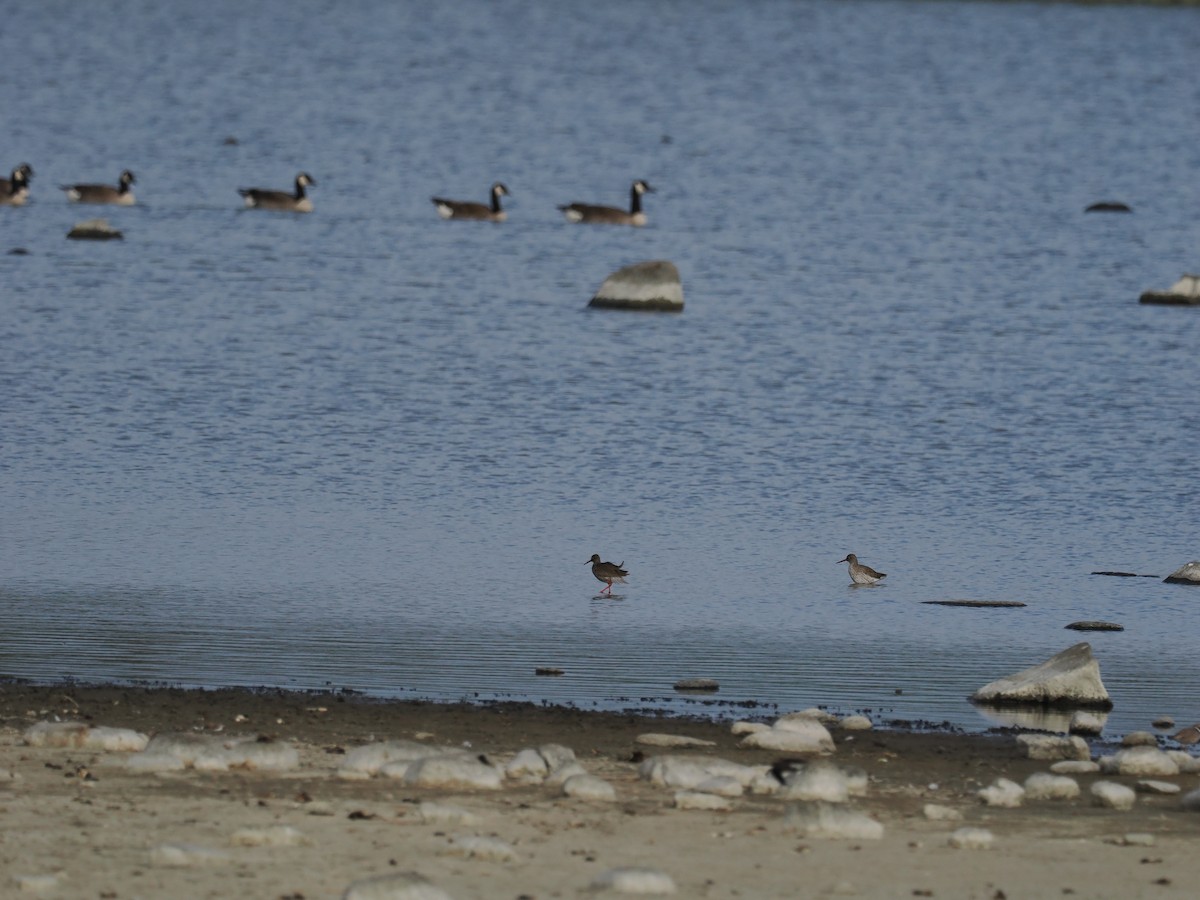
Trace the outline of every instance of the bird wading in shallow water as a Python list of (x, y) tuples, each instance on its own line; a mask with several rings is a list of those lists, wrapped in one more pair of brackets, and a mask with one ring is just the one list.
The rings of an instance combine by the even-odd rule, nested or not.
[(848, 571), (853, 583), (859, 585), (870, 585), (875, 584), (886, 577), (885, 573), (879, 572), (867, 566), (860, 564), (855, 554), (850, 553), (843, 559), (838, 561), (839, 565), (842, 561), (848, 563)]
[(628, 572), (622, 568), (623, 564), (615, 564), (601, 560), (598, 554), (593, 554), (587, 562), (591, 563), (593, 576), (598, 580), (606, 583), (607, 587), (601, 590), (601, 593), (607, 592), (611, 593), (611, 588), (614, 583), (624, 584)]

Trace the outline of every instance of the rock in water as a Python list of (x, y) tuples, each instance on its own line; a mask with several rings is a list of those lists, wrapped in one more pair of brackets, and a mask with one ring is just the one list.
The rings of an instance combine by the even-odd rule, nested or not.
[(1190, 274), (1184, 274), (1179, 280), (1166, 291), (1146, 291), (1139, 297), (1139, 302), (1143, 304), (1166, 305), (1200, 305), (1200, 275)]
[(111, 226), (103, 217), (79, 222), (73, 226), (66, 236), (70, 239), (103, 240), (123, 239), (123, 233)]
[(1093, 657), (1090, 644), (1082, 642), (1063, 651), (1045, 662), (984, 686), (971, 695), (970, 699), (973, 703), (1003, 705), (1036, 704), (1054, 706), (1073, 706), (1112, 709), (1112, 702), (1101, 680), (1098, 662)]
[[(1164, 583), (1200, 585), (1200, 561), (1191, 561), (1165, 578)], [(1200, 303), (1200, 297), (1198, 297), (1196, 302)]]
[(682, 286), (677, 266), (667, 260), (652, 260), (638, 263), (619, 269), (607, 278), (589, 303), (589, 307), (653, 311), (682, 312), (684, 305)]
[(1087, 620), (1074, 622), (1065, 626), (1065, 629), (1081, 631), (1108, 631), (1119, 632), (1124, 630), (1124, 626), (1115, 623), (1093, 620)]

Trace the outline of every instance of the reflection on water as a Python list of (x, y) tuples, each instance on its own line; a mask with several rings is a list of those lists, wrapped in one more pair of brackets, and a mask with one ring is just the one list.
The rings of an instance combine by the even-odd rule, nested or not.
[[(976, 704), (975, 708), (988, 722), (999, 727), (1010, 727), (1064, 733), (1069, 732), (1073, 711), (1047, 707), (1000, 707)], [(1102, 727), (1107, 723), (1108, 713), (1088, 710), (1089, 714), (1096, 718)]]

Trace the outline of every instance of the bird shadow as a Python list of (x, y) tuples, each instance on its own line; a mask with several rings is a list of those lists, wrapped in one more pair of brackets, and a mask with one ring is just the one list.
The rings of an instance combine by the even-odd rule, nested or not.
[(599, 593), (591, 598), (594, 600), (625, 600), (625, 595), (605, 593)]

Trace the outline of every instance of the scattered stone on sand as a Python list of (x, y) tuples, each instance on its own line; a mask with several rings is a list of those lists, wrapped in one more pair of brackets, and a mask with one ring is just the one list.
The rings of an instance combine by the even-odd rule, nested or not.
[(988, 684), (976, 691), (971, 697), (972, 702), (984, 704), (1026, 704), (1078, 706), (1111, 709), (1112, 702), (1101, 680), (1099, 666), (1088, 643), (1081, 642), (1055, 655), (1045, 662)]
[(873, 726), (871, 719), (863, 715), (853, 715), (843, 718), (838, 722), (838, 726), (845, 730), (871, 730)]
[(1085, 620), (1071, 623), (1063, 627), (1066, 629), (1080, 631), (1109, 632), (1119, 632), (1124, 631), (1124, 626), (1120, 624), (1096, 620)]
[(1134, 788), (1139, 793), (1170, 795), (1179, 794), (1182, 790), (1180, 786), (1176, 783), (1146, 779), (1136, 781)]
[(868, 790), (869, 780), (866, 771), (857, 766), (842, 767), (842, 772), (846, 779), (847, 787), (851, 797), (866, 797)]
[(1178, 305), (1187, 306), (1200, 304), (1200, 276), (1189, 274), (1185, 274), (1166, 291), (1147, 291), (1140, 294), (1139, 302), (1143, 304), (1162, 305)]
[(731, 727), (731, 733), (734, 735), (744, 735), (756, 732), (770, 730), (771, 726), (764, 723), (744, 721), (735, 721)]
[(690, 678), (680, 680), (674, 683), (673, 687), (677, 691), (685, 692), (689, 691), (702, 692), (714, 692), (719, 690), (719, 681), (709, 678)]
[(561, 788), (564, 783), (570, 778), (577, 775), (585, 775), (589, 774), (583, 766), (577, 762), (571, 761), (563, 764), (551, 772), (546, 778), (544, 783), (547, 787), (556, 788)]
[(711, 747), (716, 746), (715, 742), (682, 735), (678, 735), (659, 733), (645, 733), (634, 738), (636, 743), (648, 746), (674, 748), (683, 747)]
[(1038, 773), (1029, 776), (1024, 783), (1025, 797), (1030, 800), (1064, 800), (1075, 799), (1080, 796), (1080, 789), (1078, 783), (1072, 778), (1062, 775)]
[(778, 794), (782, 789), (782, 784), (769, 770), (757, 773), (752, 779), (746, 787), (749, 792), (755, 795), (764, 796), (770, 796)]
[(1161, 730), (1169, 730), (1175, 726), (1175, 721), (1170, 715), (1162, 715), (1155, 717), (1152, 721), (1152, 727)]
[(1024, 787), (1006, 778), (998, 778), (988, 787), (977, 792), (978, 799), (986, 805), (995, 807), (1012, 808), (1020, 806), (1025, 794)]
[[(499, 769), (474, 759), (457, 756), (429, 757), (415, 761), (408, 765), (403, 777), (404, 782), (410, 786), (435, 788), (497, 790), (502, 787), (503, 775)], [(388, 766), (384, 766), (384, 774), (387, 774)]]
[(1125, 785), (1107, 781), (1099, 781), (1091, 784), (1090, 793), (1094, 805), (1120, 810), (1128, 810), (1132, 808), (1136, 799), (1135, 791)]
[(215, 772), (239, 769), (258, 771), (286, 771), (299, 767), (299, 752), (289, 743), (274, 741), (261, 741), (253, 737), (237, 736), (218, 737), (185, 733), (163, 733), (152, 738), (142, 752), (128, 758), (125, 764), (128, 770), (139, 772), (157, 772), (174, 771), (189, 767), (201, 771)]
[(797, 830), (808, 837), (859, 840), (879, 840), (883, 835), (885, 826), (861, 812), (839, 805), (817, 802), (790, 806), (785, 813), (785, 827)]
[(562, 791), (564, 795), (570, 797), (591, 802), (615, 802), (617, 798), (615, 788), (608, 782), (596, 776), (588, 774), (570, 776), (563, 782)]
[(1127, 833), (1119, 837), (1107, 840), (1106, 843), (1111, 843), (1119, 846), (1134, 847), (1151, 847), (1155, 845), (1155, 838), (1153, 834), (1145, 833)]
[(1184, 795), (1181, 799), (1181, 805), (1185, 810), (1193, 812), (1200, 812), (1200, 789), (1195, 789)]
[(835, 748), (832, 737), (826, 727), (815, 718), (793, 714), (777, 720), (770, 730), (749, 733), (741, 742), (741, 746), (785, 752), (805, 754), (828, 754), (834, 752)]
[(570, 748), (561, 744), (551, 743), (538, 745), (537, 751), (542, 756), (551, 772), (555, 771), (565, 764), (576, 760), (576, 753)]
[(926, 818), (932, 821), (958, 821), (962, 820), (963, 816), (959, 810), (943, 805), (931, 803), (926, 803), (923, 808), (923, 813)]
[(977, 608), (1021, 608), (1028, 605), (1024, 602), (1016, 601), (961, 600), (934, 600), (921, 602), (925, 605), (936, 605), (952, 607)]
[(446, 851), (449, 855), (460, 856), (468, 858), (500, 862), (511, 862), (519, 860), (519, 854), (512, 845), (497, 838), (474, 836), (453, 836)]
[(746, 787), (737, 779), (727, 776), (715, 776), (698, 784), (695, 789), (699, 792), (718, 795), (723, 797), (734, 798), (740, 797), (745, 793)]
[(348, 886), (342, 896), (342, 900), (453, 900), (451, 895), (440, 889), (416, 872), (400, 872), (360, 879)]
[(516, 753), (505, 767), (504, 773), (507, 778), (524, 781), (540, 783), (549, 773), (549, 767), (543, 757), (535, 748), (525, 748)]
[(1093, 774), (1100, 771), (1099, 763), (1089, 760), (1065, 760), (1053, 763), (1050, 767), (1050, 771), (1055, 774), (1060, 775)]
[(67, 239), (98, 240), (124, 239), (122, 232), (115, 228), (104, 217), (77, 222), (67, 234)]
[(168, 843), (157, 846), (150, 851), (150, 860), (153, 865), (168, 867), (188, 867), (227, 863), (231, 858), (228, 853), (201, 845), (184, 843)]
[(1170, 737), (1180, 744), (1189, 745), (1200, 742), (1200, 723), (1185, 727)]
[(273, 847), (296, 846), (305, 843), (304, 835), (296, 828), (284, 825), (275, 825), (258, 828), (246, 828), (235, 831), (231, 837), (231, 844), (238, 846), (264, 846)]
[(60, 874), (44, 874), (24, 875), (14, 874), (11, 878), (12, 883), (19, 892), (31, 894), (40, 894), (56, 891), (62, 886), (64, 879)]
[(962, 827), (953, 832), (948, 839), (949, 846), (958, 849), (982, 850), (991, 849), (995, 840), (992, 832), (986, 829), (974, 827)]
[(1180, 774), (1178, 764), (1165, 752), (1155, 747), (1143, 746), (1136, 746), (1123, 749), (1112, 755), (1101, 757), (1098, 761), (1102, 773), (1136, 776), (1175, 776)]
[(1090, 760), (1090, 750), (1086, 741), (1077, 736), (1061, 736), (1037, 734), (1021, 734), (1016, 737), (1016, 742), (1027, 758), (1037, 760)]
[(1102, 733), (1106, 717), (1080, 710), (1072, 715), (1069, 726), (1069, 732), (1073, 735), (1084, 735), (1095, 736)]
[[(1163, 579), (1164, 583), (1172, 583), (1194, 585), (1200, 585), (1200, 561), (1191, 561), (1175, 571)], [(1196, 280), (1198, 276), (1189, 276)], [(1200, 302), (1200, 296), (1197, 296), (1197, 302)]]
[(651, 311), (681, 312), (684, 307), (683, 292), (678, 268), (671, 262), (666, 260), (653, 260), (633, 264), (619, 269), (606, 278), (589, 303), (589, 307)]
[(149, 742), (148, 736), (128, 729), (94, 726), (75, 721), (53, 722), (44, 721), (36, 723), (28, 728), (23, 735), (24, 742), (31, 747), (59, 747), (111, 751), (143, 751)]
[(1157, 746), (1157, 737), (1150, 732), (1142, 731), (1134, 731), (1124, 735), (1121, 742), (1123, 747), (1150, 746)]
[(647, 758), (639, 766), (639, 777), (659, 786), (686, 789), (695, 789), (701, 784), (715, 777), (727, 776), (735, 779), (744, 785), (750, 784), (763, 770), (757, 768), (736, 763), (716, 757), (704, 756), (661, 755)]
[(674, 795), (674, 804), (678, 809), (720, 811), (728, 811), (734, 809), (734, 804), (729, 797), (698, 791), (677, 791)]
[(418, 813), (422, 822), (427, 824), (452, 825), (467, 827), (473, 827), (481, 824), (482, 818), (473, 812), (458, 806), (428, 801), (419, 803)]
[(1178, 766), (1180, 774), (1200, 774), (1200, 757), (1196, 757), (1185, 751), (1177, 750), (1170, 750), (1166, 751), (1166, 755)]
[(385, 765), (396, 761), (412, 762), (444, 751), (410, 740), (397, 739), (372, 743), (358, 747), (348, 752), (342, 761), (337, 772), (338, 777), (346, 779), (355, 779), (368, 778), (379, 773)]
[(637, 895), (672, 895), (676, 893), (676, 886), (670, 875), (658, 869), (639, 867), (620, 867), (606, 870), (595, 877), (590, 886), (593, 891), (612, 891), (618, 893)]
[(819, 707), (809, 707), (802, 710), (785, 714), (777, 719), (773, 727), (785, 729), (792, 723), (808, 719), (813, 719), (827, 726), (836, 725), (840, 719), (837, 715)]
[(782, 800), (823, 801), (831, 803), (846, 803), (849, 798), (849, 790), (847, 778), (838, 766), (826, 761), (818, 761), (804, 766), (789, 775), (783, 788), (779, 793)]

